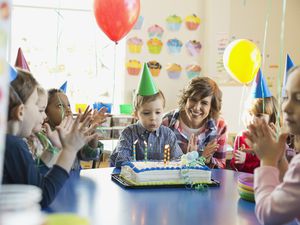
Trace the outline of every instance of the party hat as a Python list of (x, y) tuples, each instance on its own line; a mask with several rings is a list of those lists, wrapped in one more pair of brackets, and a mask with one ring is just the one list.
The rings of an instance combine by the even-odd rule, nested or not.
[(294, 64), (289, 55), (288, 53), (286, 56), (286, 60), (285, 69), (283, 81), (282, 94), (283, 97), (285, 94), (285, 88), (288, 77), (288, 72), (294, 65)]
[(17, 75), (17, 71), (9, 64), (8, 63), (9, 67), (9, 82), (11, 82), (16, 79)]
[(15, 67), (18, 67), (28, 71), (30, 71), (28, 64), (25, 58), (21, 49), (20, 47), (18, 50), (16, 61), (15, 63)]
[(65, 81), (63, 85), (58, 89), (62, 90), (65, 94), (67, 90), (67, 81)]
[(260, 69), (259, 70), (254, 81), (253, 80), (252, 89), (252, 97), (255, 98), (264, 98), (271, 97), (272, 95), (267, 85), (267, 83), (264, 76), (263, 75)]
[(143, 73), (142, 74), (138, 85), (137, 92), (140, 96), (149, 96), (154, 95), (158, 93), (158, 89), (155, 84), (151, 74), (147, 65), (147, 63), (144, 63)]

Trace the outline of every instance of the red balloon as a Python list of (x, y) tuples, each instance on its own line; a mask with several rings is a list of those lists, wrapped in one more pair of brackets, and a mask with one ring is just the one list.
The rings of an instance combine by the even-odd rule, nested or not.
[(137, 20), (140, 12), (140, 0), (94, 0), (94, 13), (97, 23), (100, 28), (112, 41), (116, 42), (123, 38), (133, 27)]

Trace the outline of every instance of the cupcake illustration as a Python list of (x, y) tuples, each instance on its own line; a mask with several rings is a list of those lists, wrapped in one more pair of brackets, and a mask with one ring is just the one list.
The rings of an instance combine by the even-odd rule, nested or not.
[(128, 60), (128, 62), (126, 64), (127, 71), (129, 75), (139, 75), (142, 66), (140, 61), (136, 60)]
[(160, 63), (154, 60), (147, 62), (147, 65), (152, 75), (153, 76), (155, 77), (159, 75), (162, 67)]
[(167, 41), (167, 45), (168, 49), (171, 54), (176, 53), (180, 53), (182, 45), (183, 45), (181, 41), (175, 38), (174, 39), (170, 39)]
[(164, 32), (164, 29), (158, 25), (156, 24), (153, 25), (148, 28), (148, 34), (149, 38), (153, 38), (155, 37), (159, 39), (161, 39)]
[(189, 41), (185, 44), (185, 45), (188, 51), (188, 52), (191, 56), (195, 56), (199, 54), (202, 46), (200, 42), (201, 41), (191, 40)]
[(178, 64), (174, 63), (170, 63), (172, 64), (168, 64), (166, 68), (167, 73), (170, 79), (178, 79), (180, 76), (182, 71), (182, 67)]
[(144, 18), (143, 16), (139, 16), (137, 21), (134, 26), (133, 29), (138, 30), (140, 30), (141, 29), (143, 24)]
[(187, 75), (189, 79), (192, 79), (194, 77), (199, 76), (202, 69), (201, 69), (200, 65), (196, 64), (191, 64), (187, 66), (186, 69)]
[(162, 41), (161, 41), (157, 38), (153, 38), (149, 40), (148, 40), (147, 44), (148, 48), (148, 51), (152, 54), (159, 54), (161, 51), (163, 45)]
[(174, 15), (170, 15), (169, 18), (168, 16), (166, 20), (167, 24), (167, 28), (171, 31), (178, 31), (180, 29), (182, 22), (182, 20), (180, 16)]
[(194, 14), (192, 15), (190, 15), (185, 18), (185, 23), (188, 30), (195, 30), (199, 27), (200, 23), (200, 18), (198, 17)]
[(129, 38), (127, 41), (128, 48), (130, 53), (141, 53), (141, 51), (143, 43), (142, 39), (141, 39), (137, 37), (132, 37), (133, 38)]

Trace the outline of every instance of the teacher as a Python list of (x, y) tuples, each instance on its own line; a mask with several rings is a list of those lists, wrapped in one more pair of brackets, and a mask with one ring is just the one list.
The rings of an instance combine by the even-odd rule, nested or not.
[(198, 151), (199, 155), (205, 157), (207, 166), (211, 168), (225, 168), (226, 162), (226, 150), (227, 130), (227, 126), (224, 120), (220, 116), (222, 100), (222, 93), (215, 81), (207, 77), (196, 77), (191, 80), (183, 90), (179, 98), (178, 108), (166, 114), (163, 118), (163, 125), (168, 126), (175, 133), (179, 145), (184, 153), (192, 151)]

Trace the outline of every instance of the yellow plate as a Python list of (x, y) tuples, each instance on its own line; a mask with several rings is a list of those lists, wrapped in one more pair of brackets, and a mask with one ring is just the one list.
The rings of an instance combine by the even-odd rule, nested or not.
[(79, 216), (75, 214), (67, 213), (57, 213), (53, 214), (49, 214), (46, 218), (46, 224), (49, 225), (90, 225), (90, 224), (87, 218), (84, 218)]
[(243, 184), (239, 182), (238, 183), (238, 187), (242, 188), (246, 190), (254, 192), (252, 191), (254, 191), (253, 187), (248, 186)]

